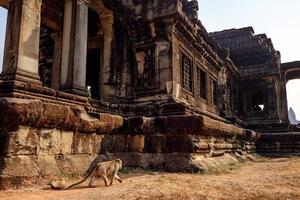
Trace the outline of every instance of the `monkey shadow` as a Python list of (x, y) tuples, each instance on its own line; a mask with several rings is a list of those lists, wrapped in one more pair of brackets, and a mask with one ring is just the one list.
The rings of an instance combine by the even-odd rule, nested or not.
[(85, 189), (89, 189), (102, 188), (102, 186), (97, 185), (92, 187), (86, 186), (77, 186), (67, 189), (63, 190), (65, 191), (80, 190)]
[(42, 190), (47, 191), (70, 191), (75, 190), (88, 189), (103, 188), (106, 186), (98, 185), (96, 185), (92, 187), (86, 186), (77, 186), (72, 188), (66, 189), (52, 189), (51, 186), (43, 188)]

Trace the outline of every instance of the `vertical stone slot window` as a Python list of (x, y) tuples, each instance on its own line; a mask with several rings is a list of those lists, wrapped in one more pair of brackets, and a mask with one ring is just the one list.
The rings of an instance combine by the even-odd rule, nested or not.
[(182, 74), (182, 87), (187, 90), (191, 92), (193, 91), (193, 78), (192, 80), (193, 74), (193, 70), (191, 58), (190, 60), (186, 55), (182, 54), (181, 68)]
[(211, 87), (212, 89), (212, 103), (215, 105), (217, 105), (217, 84), (216, 80), (214, 80), (212, 79)]
[(200, 95), (201, 98), (206, 100), (207, 98), (207, 83), (206, 72), (203, 70), (199, 68), (197, 69), (198, 73), (197, 71), (198, 77), (198, 82), (199, 86), (198, 87), (199, 91), (198, 91)]

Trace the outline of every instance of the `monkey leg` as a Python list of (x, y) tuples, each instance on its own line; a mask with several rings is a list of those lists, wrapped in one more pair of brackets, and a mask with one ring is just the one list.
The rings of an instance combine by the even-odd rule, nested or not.
[(108, 179), (106, 175), (101, 176), (103, 177), (105, 184), (106, 187), (108, 187)]
[(89, 183), (89, 187), (93, 187), (93, 184), (96, 178), (94, 177), (96, 176), (91, 176), (90, 182)]
[(117, 175), (117, 172), (115, 172), (111, 177), (110, 187), (111, 185), (112, 187), (113, 182)]
[(116, 174), (115, 177), (120, 183), (123, 183), (122, 179)]

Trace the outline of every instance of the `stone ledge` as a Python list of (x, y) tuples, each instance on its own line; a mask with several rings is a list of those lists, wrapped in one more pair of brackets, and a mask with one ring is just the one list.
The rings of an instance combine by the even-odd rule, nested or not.
[(121, 127), (123, 124), (123, 118), (119, 116), (103, 113), (99, 113), (97, 117), (89, 115), (82, 107), (69, 106), (57, 104), (44, 103), (39, 100), (20, 99), (12, 98), (0, 98), (0, 127), (2, 127), (9, 131), (16, 131), (19, 125), (34, 127), (39, 128), (54, 128), (67, 131), (72, 131), (89, 132), (105, 134), (106, 133), (110, 133)]
[(259, 135), (255, 132), (247, 129), (241, 128), (235, 125), (226, 123), (216, 120), (210, 118), (205, 116), (197, 115), (186, 116), (182, 115), (177, 116), (155, 117), (151, 118), (145, 117), (141, 117), (129, 118), (125, 120), (124, 126), (121, 131), (126, 132), (130, 134), (143, 135), (159, 134), (172, 136), (177, 135), (200, 135), (205, 136), (228, 137), (236, 137), (243, 138), (249, 140), (255, 140)]

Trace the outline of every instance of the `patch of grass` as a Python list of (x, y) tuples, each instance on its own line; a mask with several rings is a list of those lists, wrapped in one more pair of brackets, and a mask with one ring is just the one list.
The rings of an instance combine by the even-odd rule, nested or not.
[(235, 163), (223, 164), (216, 167), (212, 167), (207, 169), (203, 171), (203, 174), (209, 174), (207, 175), (218, 174), (223, 174), (230, 173), (232, 171), (240, 169), (241, 167), (246, 165), (246, 163), (236, 162), (238, 163)]
[(124, 167), (120, 169), (119, 172), (119, 173), (123, 174), (127, 174), (131, 173), (131, 170), (128, 168), (126, 167)]
[(138, 173), (149, 174), (164, 172), (164, 170), (157, 168), (149, 168), (151, 167), (145, 168), (140, 168), (128, 167), (124, 167), (118, 171), (122, 174)]

